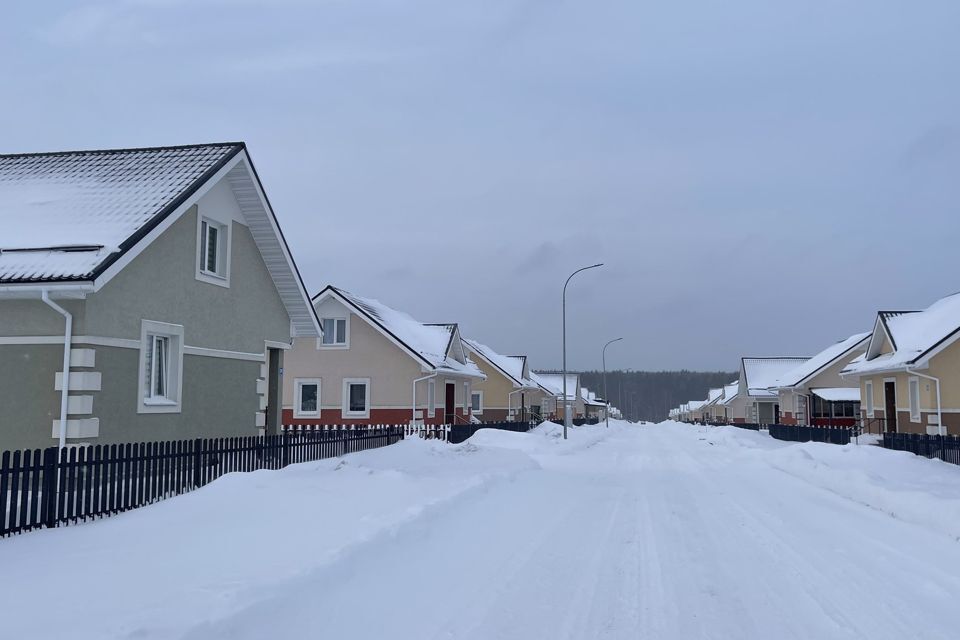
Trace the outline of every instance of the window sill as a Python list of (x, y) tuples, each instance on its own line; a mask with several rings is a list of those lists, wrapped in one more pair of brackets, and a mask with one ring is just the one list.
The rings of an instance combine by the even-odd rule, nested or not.
[(324, 344), (318, 342), (317, 347), (318, 350), (345, 350), (349, 349), (349, 344)]
[(310, 413), (297, 413), (295, 412), (293, 417), (299, 419), (308, 419), (312, 418), (315, 419), (320, 418), (320, 414), (318, 412)]
[(210, 284), (226, 288), (230, 288), (229, 275), (219, 275), (201, 270), (199, 270), (196, 275), (196, 280)]
[(172, 400), (166, 399), (144, 399), (142, 403), (146, 406), (176, 406), (179, 404), (177, 402)]

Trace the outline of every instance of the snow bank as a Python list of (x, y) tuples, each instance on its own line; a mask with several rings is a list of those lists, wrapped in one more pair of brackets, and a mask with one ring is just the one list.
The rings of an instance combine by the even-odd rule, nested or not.
[(179, 637), (198, 621), (219, 619), (247, 606), (275, 586), (333, 562), (361, 546), (417, 520), (426, 512), (443, 508), (474, 490), (537, 468), (537, 463), (520, 451), (464, 445), (454, 447), (441, 442), (411, 438), (397, 444), (336, 459), (294, 465), (282, 470), (229, 474), (197, 491), (94, 523), (44, 530), (0, 541), (0, 599), (6, 611), (18, 611), (18, 616), (5, 616), (4, 636), (43, 638)]
[[(699, 428), (706, 442), (727, 449), (726, 455), (741, 455), (753, 462), (766, 465), (850, 500), (888, 514), (893, 517), (939, 531), (960, 541), (960, 466), (928, 459), (906, 452), (888, 450), (873, 444), (877, 438), (861, 438), (861, 442), (842, 446), (823, 443), (791, 443), (773, 439), (765, 433), (724, 426)], [(686, 426), (690, 432), (698, 428)]]

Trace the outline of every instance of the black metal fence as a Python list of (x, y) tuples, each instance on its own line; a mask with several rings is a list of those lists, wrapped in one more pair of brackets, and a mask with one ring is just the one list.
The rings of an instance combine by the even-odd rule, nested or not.
[(403, 427), (382, 428), (300, 429), (273, 436), (255, 436), (71, 447), (59, 450), (55, 447), (21, 451), (4, 451), (0, 456), (0, 537), (40, 528), (62, 526), (123, 512), (196, 489), (227, 473), (282, 468), (290, 464), (317, 460), (389, 445), (404, 438)]
[(455, 425), (450, 425), (447, 437), (447, 441), (452, 444), (458, 444), (463, 442), (470, 438), (480, 429), (494, 429), (518, 432), (528, 432), (535, 424), (531, 422), (521, 422), (496, 422)]
[(929, 458), (936, 458), (952, 464), (960, 465), (960, 437), (935, 435), (899, 433), (883, 433), (883, 447), (892, 450), (906, 451)]
[(844, 445), (849, 443), (854, 432), (853, 428), (796, 425), (772, 424), (768, 427), (769, 436), (779, 440), (798, 442), (820, 442)]
[(728, 423), (725, 425), (719, 425), (722, 426), (731, 426), (743, 429), (756, 431), (760, 431), (762, 425), (755, 423)]

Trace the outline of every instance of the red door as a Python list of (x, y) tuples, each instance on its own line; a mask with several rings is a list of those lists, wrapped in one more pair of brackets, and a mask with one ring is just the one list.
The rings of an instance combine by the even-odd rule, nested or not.
[(886, 431), (893, 433), (897, 432), (896, 390), (896, 384), (892, 381), (888, 381), (884, 383), (885, 395), (885, 409)]
[(445, 391), (444, 424), (455, 424), (455, 403), (456, 387), (455, 383), (447, 382), (445, 389)]

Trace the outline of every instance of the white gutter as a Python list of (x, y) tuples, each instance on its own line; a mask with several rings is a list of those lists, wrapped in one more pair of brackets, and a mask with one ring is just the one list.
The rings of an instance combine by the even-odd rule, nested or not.
[[(428, 375), (414, 380), (412, 384), (412, 415), (411, 424), (415, 424), (416, 420), (416, 387), (418, 382), (425, 381), (432, 378), (436, 378), (439, 372), (435, 372)], [(426, 424), (426, 414), (424, 414), (424, 424)], [(429, 409), (428, 407), (425, 412)]]
[(65, 317), (65, 322), (63, 364), (59, 440), (58, 446), (61, 450), (65, 447), (68, 410), (70, 363), (70, 357), (72, 338), (72, 315), (50, 299), (48, 290), (43, 289), (41, 293), (41, 301)]
[(516, 389), (508, 394), (508, 417), (512, 413), (513, 409), (512, 402), (512, 397), (514, 394), (522, 392), (525, 389), (521, 388)]
[[(940, 386), (940, 382), (939, 378), (918, 372), (907, 366), (905, 369), (907, 373), (920, 377), (934, 381), (936, 383), (937, 401), (938, 431), (943, 436), (945, 433), (944, 427), (942, 423), (942, 412)], [(920, 411), (919, 402), (919, 397), (918, 400), (918, 411)], [(909, 393), (909, 382), (908, 384), (908, 395)]]

